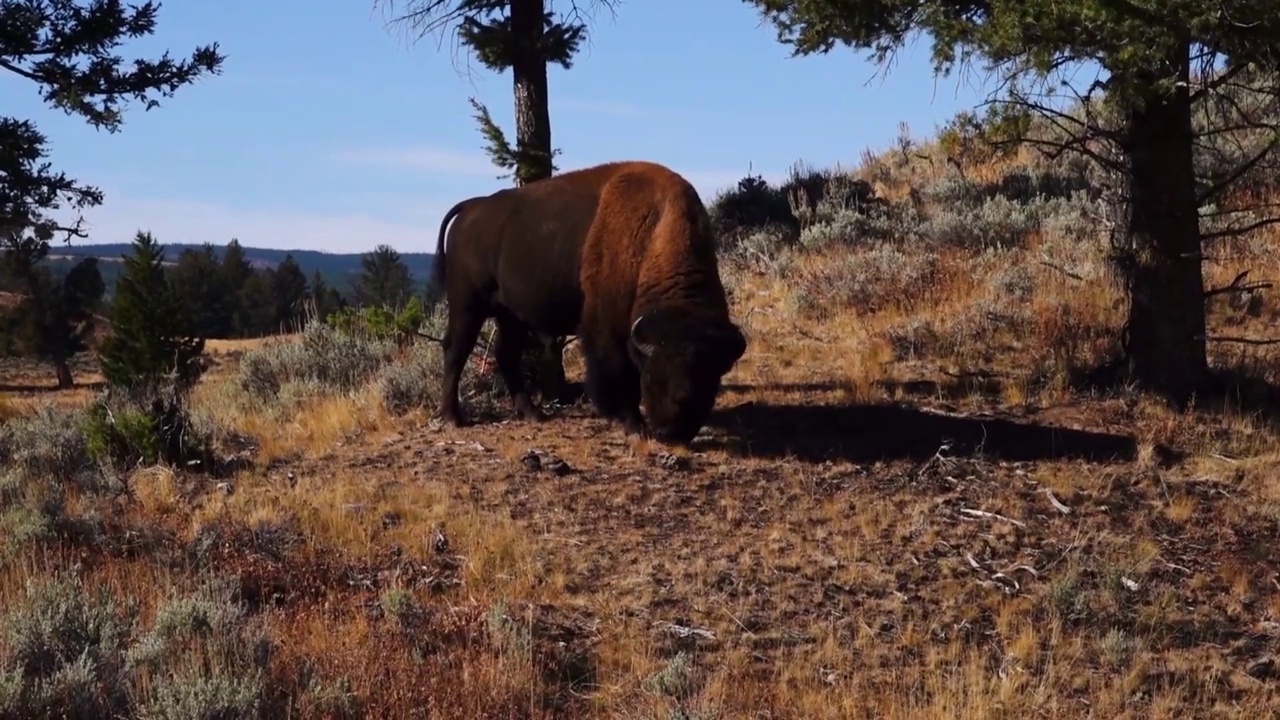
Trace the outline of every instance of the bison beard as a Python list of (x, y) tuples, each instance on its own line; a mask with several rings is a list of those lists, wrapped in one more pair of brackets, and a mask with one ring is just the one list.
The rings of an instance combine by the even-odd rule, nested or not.
[[(722, 378), (745, 352), (746, 340), (729, 318), (727, 298), (719, 275), (708, 214), (694, 188), (682, 177), (659, 164), (635, 161), (599, 165), (459, 202), (442, 220), (436, 253), (436, 282), (444, 287), (450, 312), (444, 339), (444, 383), (440, 414), (447, 423), (465, 424), (458, 397), (461, 373), (486, 318), (496, 319), (496, 364), (518, 415), (531, 420), (544, 417), (531, 400), (519, 371), (520, 356), (533, 331), (549, 336), (577, 334), (586, 362), (586, 391), (600, 415), (621, 422), (629, 433), (650, 433), (663, 442), (688, 443), (701, 428), (714, 405)], [(447, 256), (444, 243), (447, 230), (450, 238)], [(639, 411), (643, 402), (647, 423)]]

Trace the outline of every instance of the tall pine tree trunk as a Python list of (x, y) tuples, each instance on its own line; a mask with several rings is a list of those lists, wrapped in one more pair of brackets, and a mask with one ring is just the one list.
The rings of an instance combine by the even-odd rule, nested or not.
[(551, 176), (551, 131), (549, 113), (547, 63), (542, 51), (545, 8), (544, 0), (511, 0), (510, 15), (513, 36), (517, 45), (512, 68), (514, 88), (518, 165), (516, 169), (516, 181), (521, 185)]
[[(517, 151), (518, 163), (515, 172), (516, 184), (521, 185), (552, 176), (552, 148), (549, 109), (547, 61), (542, 50), (545, 8), (544, 0), (511, 0), (510, 13), (512, 32), (517, 47), (512, 68), (514, 89)], [(535, 382), (543, 399), (568, 399), (568, 387), (563, 364), (564, 337), (540, 337), (531, 350), (536, 360)]]
[(1206, 327), (1200, 237), (1193, 158), (1193, 132), (1189, 88), (1189, 48), (1183, 45), (1171, 60), (1178, 69), (1179, 81), (1174, 89), (1150, 94), (1147, 101), (1129, 114), (1126, 130), (1131, 177), (1127, 229), (1133, 253), (1130, 275), (1130, 302), (1128, 322), (1128, 367), (1134, 379), (1178, 406), (1184, 405), (1207, 378)]

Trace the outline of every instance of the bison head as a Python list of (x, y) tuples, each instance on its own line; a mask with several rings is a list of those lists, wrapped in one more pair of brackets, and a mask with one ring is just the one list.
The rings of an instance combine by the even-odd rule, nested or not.
[(642, 397), (648, 424), (656, 438), (663, 442), (686, 444), (699, 432), (713, 408), (723, 375), (729, 371), (745, 351), (747, 341), (737, 326), (722, 317), (710, 316), (680, 308), (664, 308), (646, 313), (635, 320), (631, 329), (632, 353), (641, 369)]

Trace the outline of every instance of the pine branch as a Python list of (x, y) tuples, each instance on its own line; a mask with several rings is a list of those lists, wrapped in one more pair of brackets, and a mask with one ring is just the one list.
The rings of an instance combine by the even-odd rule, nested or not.
[[(514, 171), (518, 166), (518, 155), (506, 138), (505, 134), (492, 118), (490, 113), (486, 106), (475, 98), (471, 96), (468, 101), (476, 112), (473, 117), (476, 121), (485, 140), (485, 151), (495, 165), (502, 168)], [(512, 177), (512, 172), (497, 176), (499, 180)]]

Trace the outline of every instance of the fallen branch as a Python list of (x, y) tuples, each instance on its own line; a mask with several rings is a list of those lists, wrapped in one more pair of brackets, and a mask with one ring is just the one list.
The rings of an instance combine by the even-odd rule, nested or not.
[(1043, 491), (1048, 498), (1051, 504), (1060, 512), (1065, 515), (1069, 515), (1072, 511), (1069, 507), (1062, 503), (1055, 497), (1050, 489), (1046, 488)]
[(667, 622), (669, 623), (665, 623), (667, 631), (679, 637), (684, 638), (695, 636), (714, 640), (715, 636), (712, 631), (704, 629), (685, 626)]
[(1003, 573), (998, 572), (990, 576), (990, 581), (999, 586), (1006, 594), (1013, 595), (1017, 594), (1020, 590), (1020, 584), (1013, 578)]
[(1011, 577), (1014, 572), (1021, 571), (1031, 575), (1034, 578), (1038, 579), (1040, 576), (1038, 572), (1032, 567), (1024, 564), (1015, 566), (1007, 571), (1007, 572)]
[(1027, 527), (1024, 522), (998, 514), (986, 511), (968, 508), (961, 508), (958, 512), (971, 516), (1005, 521), (1020, 527)]
[(726, 608), (724, 610), (727, 615), (748, 635), (752, 637), (757, 636), (752, 632), (747, 627), (739, 618)]
[(933, 455), (918, 468), (915, 473), (915, 478), (918, 480), (922, 478), (925, 471), (931, 467), (936, 462), (944, 467), (949, 466), (950, 460), (942, 454), (951, 449), (950, 443), (944, 442)]

